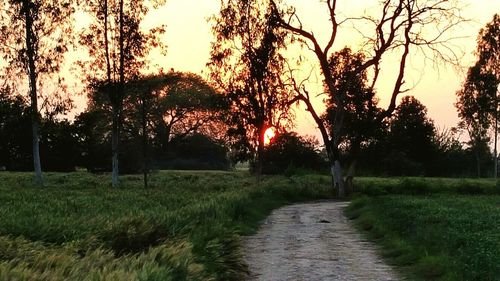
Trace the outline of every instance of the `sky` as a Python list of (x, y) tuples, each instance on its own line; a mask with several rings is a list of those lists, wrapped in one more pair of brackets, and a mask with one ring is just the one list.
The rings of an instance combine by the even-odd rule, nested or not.
[[(464, 55), (461, 61), (462, 68), (441, 65), (437, 67), (430, 63), (425, 63), (421, 55), (413, 55), (408, 64), (405, 78), (406, 84), (412, 88), (404, 95), (413, 95), (428, 108), (428, 116), (433, 119), (439, 130), (456, 126), (459, 120), (454, 105), (456, 99), (455, 94), (460, 88), (468, 67), (476, 61), (473, 54), (476, 48), (476, 40), (479, 30), (492, 20), (494, 13), (500, 13), (500, 0), (461, 0), (464, 6), (461, 12), (463, 17), (470, 20), (456, 29), (452, 35), (462, 38), (453, 42)], [(186, 71), (196, 73), (208, 79), (206, 65), (209, 60), (210, 47), (213, 40), (209, 18), (219, 12), (220, 0), (167, 0), (165, 6), (150, 12), (143, 23), (143, 28), (148, 29), (162, 24), (166, 25), (166, 34), (162, 38), (168, 49), (165, 57), (156, 52), (151, 55), (151, 63), (166, 70)], [(306, 30), (313, 32), (323, 46), (330, 33), (330, 25), (324, 3), (319, 0), (286, 0), (287, 4), (295, 6), (298, 14)], [(390, 56), (383, 60), (381, 82), (377, 89), (377, 94), (380, 99), (380, 105), (385, 107), (388, 103), (398, 63), (395, 57)], [(377, 0), (338, 0), (338, 18), (368, 14), (378, 9)], [(312, 52), (291, 47), (288, 55), (293, 58), (299, 52), (306, 55), (307, 61), (300, 68), (304, 74), (313, 73), (309, 87), (310, 92), (322, 93), (321, 77), (318, 71), (317, 62)], [(295, 108), (296, 124), (294, 130), (301, 135), (312, 135), (321, 138), (313, 120), (302, 107)], [(359, 48), (359, 35), (351, 23), (341, 27), (334, 48), (338, 49), (348, 46), (355, 50)], [(73, 115), (85, 108), (85, 98), (81, 96), (76, 98), (77, 108)], [(324, 108), (322, 96), (318, 96), (314, 103), (319, 112)], [(84, 17), (78, 17), (77, 25), (84, 27), (87, 23)], [(362, 26), (355, 26), (364, 32)]]
[[(465, 7), (461, 10), (463, 16), (471, 21), (463, 24), (459, 29), (455, 31), (456, 35), (464, 38), (455, 42), (465, 55), (461, 62), (463, 69), (447, 66), (436, 67), (431, 64), (422, 65), (422, 57), (413, 57), (407, 69), (406, 80), (408, 85), (414, 85), (407, 95), (413, 95), (428, 107), (428, 115), (432, 118), (439, 129), (449, 128), (456, 125), (459, 120), (454, 106), (456, 90), (459, 90), (466, 73), (466, 67), (472, 64), (475, 59), (473, 53), (476, 47), (476, 39), (480, 28), (490, 21), (496, 12), (500, 13), (500, 0), (464, 0)], [(219, 10), (219, 0), (168, 0), (166, 5), (160, 9), (151, 13), (144, 25), (167, 24), (167, 29), (164, 40), (168, 47), (167, 55), (163, 57), (157, 57), (156, 63), (166, 69), (172, 68), (178, 71), (188, 71), (198, 73), (207, 78), (205, 66), (209, 58), (210, 44), (213, 40), (210, 24), (207, 20)], [(297, 11), (305, 27), (310, 30), (324, 42), (329, 34), (329, 28), (328, 16), (324, 8), (324, 4), (314, 0), (292, 0), (287, 2), (297, 7)], [(339, 1), (339, 16), (359, 15), (370, 11), (374, 6), (376, 1), (368, 0), (353, 0), (349, 1)], [(297, 122), (295, 130), (302, 135), (311, 135), (320, 136), (312, 120), (304, 110), (296, 108)], [(347, 45), (357, 49), (355, 39), (351, 40), (350, 35), (355, 31), (351, 28), (347, 27), (339, 32), (339, 41), (335, 47), (341, 48)], [(388, 98), (387, 92), (392, 84), (388, 81), (387, 84), (382, 83), (378, 90), (381, 105), (387, 105)], [(392, 58), (388, 58), (385, 62), (384, 68), (387, 73), (387, 81), (391, 78), (390, 71), (396, 67)], [(310, 64), (305, 66), (304, 73), (316, 68), (314, 59), (311, 55)], [(316, 75), (317, 92), (321, 91), (320, 78)], [(318, 97), (316, 104), (320, 109), (322, 97)]]

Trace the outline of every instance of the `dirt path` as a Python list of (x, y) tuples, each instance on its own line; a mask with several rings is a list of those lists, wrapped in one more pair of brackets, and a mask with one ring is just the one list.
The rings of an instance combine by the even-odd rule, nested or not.
[(348, 204), (343, 202), (319, 202), (315, 203), (290, 205), (274, 211), (265, 221), (256, 235), (247, 238), (244, 243), (246, 252), (245, 260), (249, 265), (251, 273), (249, 280), (263, 280), (267, 281), (282, 280), (308, 281), (323, 280), (399, 280), (392, 269), (384, 263), (375, 253), (374, 247), (370, 242), (364, 241), (343, 214), (342, 209)]

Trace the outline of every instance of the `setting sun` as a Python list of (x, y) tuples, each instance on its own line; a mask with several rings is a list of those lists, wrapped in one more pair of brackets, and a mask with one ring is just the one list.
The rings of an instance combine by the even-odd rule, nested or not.
[(276, 135), (276, 131), (274, 127), (269, 127), (264, 133), (264, 145), (269, 145), (273, 139), (274, 139)]

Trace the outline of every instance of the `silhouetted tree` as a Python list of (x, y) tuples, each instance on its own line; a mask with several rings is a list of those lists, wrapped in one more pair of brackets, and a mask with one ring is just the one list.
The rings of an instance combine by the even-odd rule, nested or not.
[(161, 149), (159, 152), (167, 153), (169, 141), (174, 138), (182, 138), (188, 135), (196, 133), (204, 133), (209, 135), (213, 123), (217, 123), (222, 117), (222, 111), (225, 107), (222, 95), (218, 94), (213, 87), (198, 75), (192, 73), (170, 72), (163, 76), (164, 81), (161, 88), (158, 88), (151, 96), (152, 102), (150, 111), (152, 115), (151, 120), (153, 128), (154, 139), (155, 145)]
[(309, 139), (298, 136), (296, 133), (291, 132), (287, 133), (281, 133), (275, 138), (273, 140), (265, 150), (263, 154), (263, 174), (275, 174), (290, 173), (297, 169), (313, 171), (319, 171), (323, 169), (325, 164), (325, 161), (318, 150), (318, 144), (317, 140)]
[(393, 118), (390, 121), (390, 130), (387, 137), (386, 144), (388, 155), (383, 161), (392, 175), (425, 175), (435, 158), (437, 151), (434, 141), (436, 130), (433, 121), (427, 117), (427, 108), (415, 98), (411, 96), (405, 96), (395, 110)]
[[(345, 181), (346, 185), (347, 193), (352, 190), (352, 181), (357, 163), (361, 145), (371, 140), (380, 131), (382, 123), (376, 120), (382, 110), (377, 107), (378, 101), (375, 97), (375, 92), (368, 84), (367, 71), (357, 71), (364, 64), (364, 55), (360, 53), (354, 54), (349, 48), (345, 48), (329, 56), (329, 63), (332, 76), (333, 76), (335, 93), (343, 93), (344, 98), (343, 119), (344, 124), (340, 132), (341, 141), (344, 150), (348, 153), (350, 160), (349, 166)], [(328, 98), (326, 100), (327, 109), (323, 117), (330, 134), (334, 134), (333, 130), (339, 111), (336, 106), (335, 99), (327, 89)]]
[[(13, 96), (9, 91), (9, 86), (0, 91), (0, 166), (10, 171), (27, 171), (32, 170), (32, 145), (30, 136), (32, 132), (31, 129), (31, 118), (30, 109), (25, 100), (22, 96)], [(78, 154), (74, 132), (72, 124), (65, 120), (60, 121), (48, 115), (41, 119), (40, 142), (40, 146), (41, 164), (46, 171), (73, 171), (76, 166), (76, 161)]]
[(40, 150), (42, 162), (45, 170), (49, 171), (68, 172), (75, 171), (79, 155), (78, 144), (74, 127), (68, 120), (60, 120), (44, 118), (41, 123)]
[(30, 110), (22, 96), (13, 96), (10, 92), (10, 88), (6, 87), (0, 90), (0, 166), (4, 166), (6, 170), (29, 170), (32, 166), (31, 125)]
[(483, 154), (485, 145), (487, 147), (489, 140), (488, 131), (496, 114), (496, 96), (498, 81), (492, 73), (482, 73), (479, 65), (469, 68), (466, 80), (463, 85), (462, 89), (457, 92), (457, 101), (455, 105), (458, 111), (458, 114), (461, 120), (460, 127), (466, 129), (469, 135), (469, 144), (471, 148), (475, 153), (476, 158), (477, 176), (481, 177), (481, 166), (482, 158), (486, 156)]
[[(434, 140), (437, 150), (436, 158), (430, 168), (430, 175), (433, 176), (460, 177), (470, 177), (477, 176), (477, 168), (469, 164), (476, 161), (476, 153), (470, 146), (465, 148), (463, 143), (460, 140), (459, 129), (453, 128), (450, 130), (445, 130), (436, 134)], [(481, 163), (481, 167), (493, 164), (490, 158), (484, 158)], [(482, 147), (483, 151), (479, 155), (486, 155), (490, 154), (490, 150), (487, 144)]]
[(30, 106), (32, 125), (32, 153), (35, 175), (35, 184), (43, 185), (39, 143), (40, 131), (40, 119), (38, 99), (42, 96), (43, 81), (59, 71), (66, 51), (72, 28), (71, 23), (71, 14), (75, 11), (69, 0), (2, 0), (0, 4), (0, 12), (1, 26), (0, 39), (3, 43), (0, 47), (3, 59), (8, 63), (4, 78), (16, 83), (26, 83), (29, 89)]
[[(397, 68), (397, 74), (390, 92), (390, 102), (387, 108), (378, 115), (377, 120), (381, 122), (386, 118), (391, 116), (396, 106), (396, 100), (399, 94), (405, 90), (403, 87), (407, 62), (412, 49), (423, 52), (430, 51), (425, 57), (430, 58), (437, 58), (452, 62), (457, 60), (452, 47), (448, 45), (450, 30), (463, 20), (460, 16), (460, 8), (456, 1), (428, 0), (423, 1), (411, 0), (385, 0), (380, 2), (380, 11), (376, 16), (364, 15), (356, 19), (373, 27), (371, 35), (363, 34), (361, 46), (371, 48), (371, 52), (366, 52), (366, 58), (356, 71), (361, 73), (367, 71), (373, 74), (370, 83), (372, 90), (376, 87), (378, 81), (382, 59), (389, 54), (399, 54), (399, 60)], [(344, 93), (336, 90), (336, 80), (329, 62), (330, 55), (334, 49), (339, 29), (344, 21), (337, 10), (337, 0), (326, 0), (324, 5), (328, 13), (331, 30), (329, 38), (323, 46), (314, 33), (306, 30), (293, 7), (284, 7), (272, 0), (275, 13), (280, 15), (279, 25), (284, 29), (297, 36), (299, 41), (315, 54), (324, 80), (325, 87), (335, 105), (336, 111), (332, 129), (328, 131), (326, 121), (322, 119), (313, 105), (312, 96), (302, 84), (297, 82), (293, 78), (297, 100), (303, 102), (315, 121), (321, 133), (327, 152), (333, 180), (332, 184), (338, 191), (340, 197), (345, 195), (344, 184), (341, 171), (339, 147), (342, 140), (342, 128), (344, 127), (346, 98)]]
[(136, 136), (140, 135), (143, 154), (143, 166), (145, 185), (147, 185), (148, 147), (149, 139), (152, 138), (156, 156), (159, 158), (167, 153), (169, 144), (173, 138), (182, 138), (202, 131), (206, 127), (220, 119), (221, 96), (217, 94), (213, 88), (198, 75), (190, 73), (172, 72), (165, 74), (145, 76), (127, 83), (127, 96), (124, 108), (125, 130), (129, 132), (137, 132)]
[(230, 167), (229, 159), (227, 157), (227, 150), (223, 144), (207, 136), (195, 133), (190, 135), (182, 137), (175, 137), (171, 140), (170, 149), (166, 158), (161, 159), (162, 163), (158, 163), (162, 168), (173, 169), (206, 170), (228, 170)]
[[(123, 105), (125, 94), (125, 84), (129, 81), (139, 77), (140, 72), (146, 65), (146, 57), (151, 49), (157, 47), (162, 47), (158, 36), (164, 32), (163, 25), (146, 32), (141, 29), (140, 25), (148, 11), (148, 5), (143, 0), (133, 1), (120, 0), (116, 1), (100, 0), (92, 0), (83, 2), (83, 7), (89, 15), (93, 16), (93, 22), (80, 36), (80, 44), (87, 47), (91, 60), (81, 63), (86, 72), (86, 79), (94, 92), (106, 94), (112, 113), (112, 185), (116, 187), (119, 183), (119, 147)], [(157, 0), (153, 4), (157, 5), (162, 4), (166, 1)]]
[[(219, 123), (221, 113), (220, 109), (223, 105), (221, 97), (210, 85), (197, 75), (189, 73), (170, 72), (166, 74), (144, 76), (127, 82), (126, 87), (122, 113), (123, 122), (122, 137), (122, 145), (127, 153), (120, 154), (122, 171), (127, 173), (142, 171), (147, 173), (150, 159), (157, 167), (164, 167), (163, 164), (169, 156), (171, 151), (170, 144), (173, 139), (180, 140), (192, 135), (202, 133), (212, 137), (207, 132)], [(103, 147), (111, 142), (110, 134), (112, 123), (112, 117), (106, 95), (95, 94), (89, 102), (89, 109), (77, 117), (75, 121), (81, 145), (84, 150), (84, 161), (89, 161), (86, 167), (92, 170), (106, 170), (102, 165), (109, 162), (102, 160), (107, 153), (103, 153)], [(153, 160), (147, 155), (154, 155)]]
[(495, 85), (488, 85), (488, 87), (495, 87), (496, 90), (494, 110), (492, 118), (494, 119), (494, 177), (497, 178), (498, 168), (497, 137), (498, 139), (498, 121), (499, 117), (498, 114), (499, 98), (498, 87), (500, 83), (500, 15), (495, 14), (492, 21), (486, 25), (486, 27), (481, 30), (478, 37), (478, 42), (477, 51), (479, 58), (478, 63), (484, 76), (490, 74), (495, 77), (496, 81), (490, 80)]
[(289, 108), (290, 93), (280, 80), (284, 67), (284, 61), (280, 52), (284, 47), (284, 36), (283, 31), (278, 30), (278, 19), (271, 7), (269, 1), (258, 1), (226, 0), (221, 2), (220, 14), (213, 19), (215, 23), (213, 30), (217, 40), (212, 43), (211, 60), (210, 64), (212, 77), (217, 84), (222, 90), (228, 101), (230, 110), (227, 120), (230, 127), (228, 133), (232, 139), (231, 143), (233, 148), (237, 149), (240, 153), (238, 158), (243, 160), (248, 153), (253, 156), (257, 163), (256, 174), (260, 180), (262, 161), (262, 154), (264, 150), (264, 132), (269, 126), (282, 127), (289, 123), (292, 118)]
[(108, 147), (111, 143), (111, 139), (109, 133), (111, 130), (111, 123), (107, 122), (109, 115), (107, 111), (98, 107), (90, 107), (85, 111), (76, 116), (74, 122), (75, 132), (77, 140), (78, 148), (80, 152), (78, 161), (78, 165), (86, 168), (92, 172), (107, 171), (111, 166), (111, 152)]

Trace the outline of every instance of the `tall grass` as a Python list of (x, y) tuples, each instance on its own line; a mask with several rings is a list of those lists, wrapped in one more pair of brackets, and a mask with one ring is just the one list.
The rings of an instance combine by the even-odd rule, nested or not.
[(120, 188), (112, 189), (108, 175), (94, 175), (82, 172), (66, 174), (60, 173), (50, 173), (46, 175), (46, 186), (41, 188), (33, 187), (30, 174), (0, 172), (0, 280), (241, 280), (247, 270), (241, 256), (240, 236), (254, 231), (260, 221), (274, 208), (295, 201), (329, 198), (331, 193), (327, 178), (315, 176), (285, 178), (277, 176), (265, 177), (259, 185), (254, 178), (242, 172), (180, 172), (157, 172), (151, 176), (150, 188), (144, 190), (140, 176), (124, 176)]

